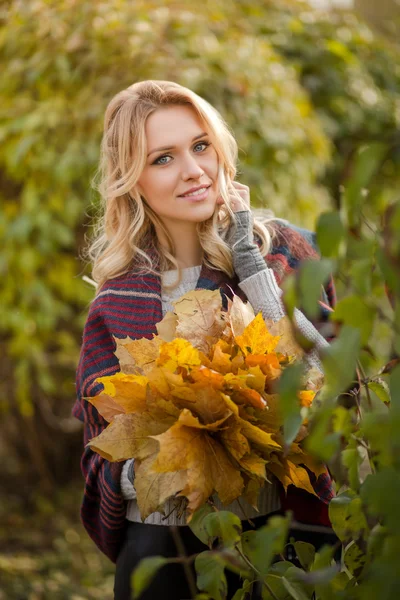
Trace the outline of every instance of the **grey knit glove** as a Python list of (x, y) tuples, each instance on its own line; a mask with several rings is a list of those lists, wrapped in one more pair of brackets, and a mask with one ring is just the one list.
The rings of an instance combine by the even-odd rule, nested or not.
[(253, 238), (253, 225), (254, 221), (252, 212), (249, 210), (235, 212), (237, 224), (228, 241), (232, 249), (232, 257), (234, 269), (240, 282), (255, 274), (268, 268), (260, 252), (259, 248)]

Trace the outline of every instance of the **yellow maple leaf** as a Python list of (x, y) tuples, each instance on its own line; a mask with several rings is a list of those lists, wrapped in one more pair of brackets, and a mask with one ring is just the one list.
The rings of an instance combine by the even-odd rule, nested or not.
[(301, 406), (306, 407), (310, 407), (314, 398), (316, 393), (314, 391), (310, 390), (303, 390), (298, 392), (298, 396), (300, 400)]
[(280, 377), (282, 369), (280, 363), (278, 356), (274, 352), (269, 354), (250, 354), (246, 356), (245, 361), (246, 365), (251, 368), (258, 366), (265, 377), (269, 379), (274, 379)]
[(99, 413), (107, 422), (111, 422), (117, 414), (123, 414), (126, 412), (123, 407), (116, 403), (114, 399), (106, 393), (101, 393), (96, 396), (90, 397), (85, 397), (89, 402), (95, 406)]
[(278, 442), (273, 439), (273, 434), (264, 431), (258, 427), (243, 419), (239, 419), (239, 421), (243, 435), (245, 435), (249, 441), (262, 450), (272, 451), (277, 448), (281, 448), (281, 446)]
[(189, 427), (178, 421), (169, 430), (162, 434), (154, 437), (161, 446), (156, 460), (153, 466), (154, 470), (160, 472), (169, 472), (187, 469), (187, 484), (181, 493), (188, 499), (188, 522), (190, 522), (191, 516), (194, 511), (207, 501), (215, 490), (223, 504), (228, 504), (241, 494), (243, 487), (243, 480), (239, 472), (232, 464), (222, 445), (210, 436), (206, 429)]
[(211, 364), (213, 369), (220, 373), (225, 374), (231, 371), (232, 367), (231, 356), (229, 353), (223, 351), (223, 347), (226, 347), (225, 341), (221, 340), (214, 346)]
[[(159, 353), (159, 348), (163, 341), (156, 336), (151, 339), (143, 338), (136, 340), (132, 340), (131, 338), (119, 339), (114, 337), (117, 347), (116, 355), (122, 356), (124, 363), (124, 368), (120, 363), (121, 371), (125, 373), (137, 372), (139, 369), (141, 373), (146, 374), (154, 365)], [(127, 365), (129, 370), (127, 371)]]
[(258, 410), (254, 411), (254, 415), (256, 419), (258, 426), (263, 429), (272, 432), (278, 432), (283, 422), (282, 412), (280, 406), (279, 395), (276, 394), (264, 395), (267, 402), (267, 409)]
[(111, 376), (96, 378), (96, 382), (102, 383), (104, 387), (104, 393), (112, 397), (116, 403), (122, 407), (126, 413), (145, 410), (146, 406), (146, 393), (148, 380), (146, 376), (129, 374), (118, 372)]
[(266, 479), (266, 470), (265, 465), (269, 462), (262, 458), (253, 452), (240, 458), (238, 461), (242, 469), (244, 469), (248, 474), (256, 476), (263, 479)]
[(148, 412), (143, 413), (125, 414), (116, 415), (112, 422), (96, 437), (91, 439), (87, 446), (107, 460), (116, 462), (129, 459), (133, 457), (141, 459), (145, 458), (157, 450), (157, 444), (150, 436), (156, 435), (162, 433), (168, 429), (175, 421), (174, 417), (167, 416), (163, 419), (154, 420), (154, 415)]
[(245, 329), (242, 335), (235, 337), (235, 340), (245, 356), (249, 354), (264, 354), (273, 352), (277, 345), (281, 337), (271, 335), (266, 326), (261, 313), (258, 313), (257, 315)]
[(304, 356), (304, 351), (295, 339), (293, 325), (289, 317), (286, 315), (276, 322), (270, 320), (266, 320), (266, 324), (271, 334), (280, 337), (280, 339), (276, 347), (276, 352), (291, 356), (300, 359)]
[(139, 463), (137, 468), (135, 464), (135, 489), (137, 496), (137, 500), (142, 520), (146, 519), (149, 515), (157, 511), (164, 513), (164, 504), (167, 499), (174, 496), (184, 488), (187, 483), (187, 474), (185, 470), (180, 470), (169, 473), (161, 473), (153, 470), (153, 465), (157, 456), (156, 452)]
[(249, 302), (245, 303), (235, 294), (232, 301), (229, 302), (228, 314), (228, 318), (232, 332), (234, 337), (242, 335), (246, 328), (252, 321), (255, 317), (254, 312)]
[(204, 384), (205, 385), (210, 385), (217, 390), (221, 390), (224, 388), (225, 380), (222, 374), (212, 369), (206, 367), (200, 366), (201, 367), (196, 367), (191, 370), (191, 377), (195, 382)]
[(177, 369), (178, 366), (185, 367), (199, 366), (201, 362), (200, 356), (198, 350), (191, 345), (191, 343), (184, 339), (180, 338), (177, 338), (171, 342), (163, 342), (160, 347), (159, 356), (156, 362), (156, 366), (161, 366), (173, 372)]
[(233, 412), (228, 408), (226, 400), (221, 392), (215, 389), (212, 385), (199, 382), (191, 383), (187, 382), (183, 385), (179, 386), (177, 385), (171, 386), (170, 392), (175, 405), (182, 409), (187, 408), (200, 418), (201, 422), (205, 424), (213, 423)]
[(220, 440), (223, 444), (228, 452), (237, 460), (241, 459), (245, 454), (249, 454), (251, 450), (248, 440), (241, 431), (241, 427), (238, 421), (234, 418), (230, 418), (226, 423), (228, 426), (221, 433), (219, 437)]

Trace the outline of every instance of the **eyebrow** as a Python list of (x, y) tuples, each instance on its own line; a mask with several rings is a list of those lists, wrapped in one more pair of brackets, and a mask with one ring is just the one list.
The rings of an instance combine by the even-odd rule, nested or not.
[[(148, 153), (147, 157), (148, 157), (152, 154), (159, 151), (164, 151), (171, 150), (175, 148), (175, 146), (170, 146), (166, 147), (162, 147), (155, 149)], [(209, 135), (205, 132), (202, 132), (202, 133), (196, 136), (192, 139), (192, 143), (193, 142), (200, 138)]]

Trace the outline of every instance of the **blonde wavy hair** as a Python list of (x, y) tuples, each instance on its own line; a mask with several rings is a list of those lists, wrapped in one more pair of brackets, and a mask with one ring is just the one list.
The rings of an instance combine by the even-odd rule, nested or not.
[[(171, 105), (191, 106), (200, 118), (218, 155), (218, 178), (219, 192), (224, 202), (209, 220), (199, 223), (196, 227), (203, 253), (203, 259), (209, 268), (220, 270), (232, 277), (234, 273), (232, 262), (232, 251), (226, 240), (229, 230), (235, 226), (235, 215), (230, 206), (230, 194), (238, 195), (231, 182), (235, 179), (238, 150), (236, 141), (219, 112), (205, 100), (189, 89), (170, 81), (149, 80), (136, 83), (116, 94), (108, 104), (105, 113), (99, 165), (91, 185), (101, 196), (100, 210), (95, 219), (93, 238), (85, 253), (92, 264), (92, 275), (98, 291), (107, 280), (123, 275), (133, 268), (138, 268), (140, 272), (150, 272), (156, 274), (171, 268), (177, 269), (178, 279), (169, 289), (173, 289), (181, 281), (181, 270), (176, 260), (174, 242), (160, 219), (137, 190), (137, 182), (145, 166), (147, 151), (145, 128), (147, 118), (159, 108)], [(263, 255), (267, 254), (271, 244), (271, 234), (267, 226), (271, 217), (262, 220), (254, 217), (254, 232), (261, 241), (260, 250)], [(164, 235), (169, 247), (161, 246), (156, 234), (156, 226)], [(156, 261), (148, 254), (152, 250), (151, 255), (157, 257)]]

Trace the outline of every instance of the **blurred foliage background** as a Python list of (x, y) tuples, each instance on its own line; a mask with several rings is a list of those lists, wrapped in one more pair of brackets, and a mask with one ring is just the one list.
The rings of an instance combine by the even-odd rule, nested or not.
[[(74, 380), (82, 330), (93, 289), (81, 278), (91, 270), (79, 257), (99, 201), (89, 185), (97, 167), (104, 109), (114, 94), (136, 81), (149, 78), (174, 80), (193, 89), (220, 110), (234, 132), (240, 147), (239, 179), (251, 186), (253, 206), (272, 209), (277, 215), (312, 229), (320, 212), (341, 208), (343, 186), (352, 171), (358, 148), (364, 144), (381, 143), (380, 165), (369, 185), (362, 213), (373, 220), (395, 196), (400, 180), (400, 51), (391, 27), (376, 26), (368, 8), (361, 17), (351, 10), (317, 10), (298, 0), (205, 1), (195, 6), (190, 2), (103, 0), (97, 3), (88, 1), (10, 0), (0, 5), (0, 54), (2, 97), (0, 112), (0, 230), (2, 249), (0, 256), (0, 339), (2, 359), (0, 367), (0, 456), (2, 463), (0, 578), (6, 582), (0, 598), (104, 598), (111, 595), (113, 566), (97, 551), (79, 524), (79, 505), (82, 486), (79, 464), (82, 447), (81, 425), (70, 416), (75, 391)], [(373, 363), (390, 350), (382, 339)], [(349, 282), (344, 278), (338, 281), (339, 293), (344, 295)], [(380, 338), (388, 334), (384, 324), (376, 325)], [(33, 557), (40, 548), (42, 561)], [(391, 13), (392, 26), (398, 13)]]

